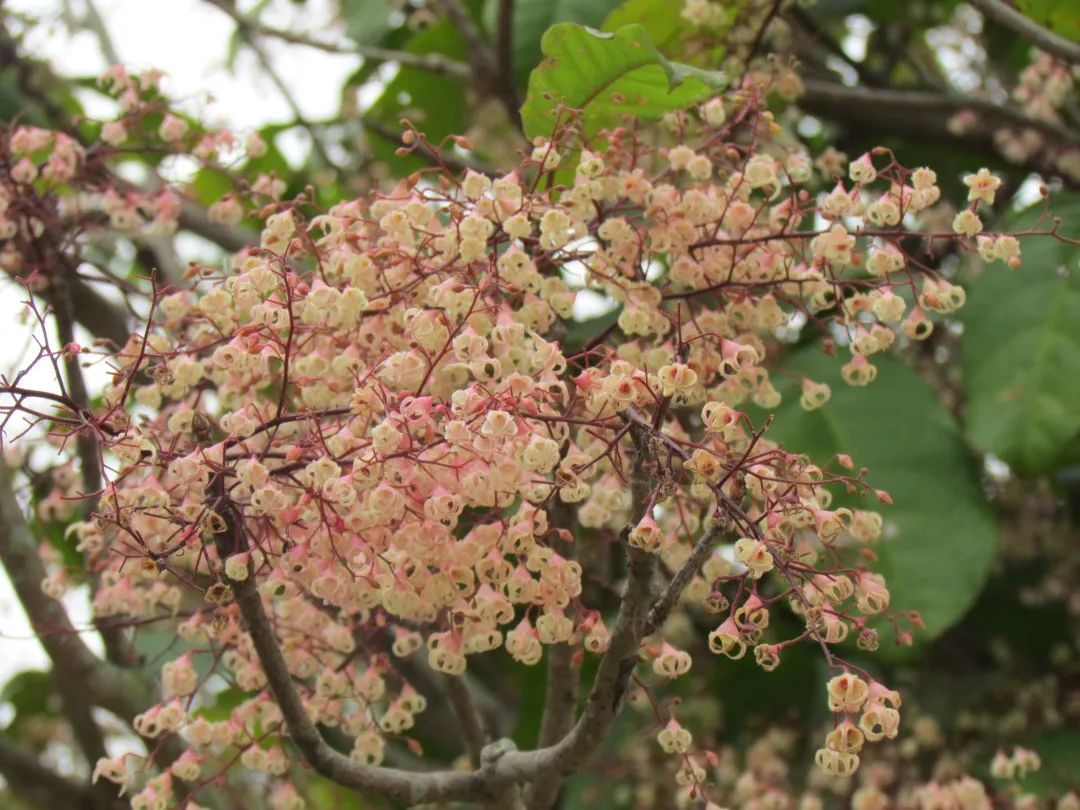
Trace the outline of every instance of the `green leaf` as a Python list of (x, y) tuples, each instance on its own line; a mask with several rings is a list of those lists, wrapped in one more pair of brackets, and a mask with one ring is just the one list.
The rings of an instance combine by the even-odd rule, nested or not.
[(1080, 731), (1073, 729), (1061, 729), (1038, 734), (1024, 742), (1024, 746), (1038, 752), (1042, 762), (1039, 770), (1029, 774), (1019, 782), (1022, 789), (1044, 796), (1049, 795), (1058, 795), (1076, 787), (1077, 765), (1080, 760)]
[(1040, 24), (1058, 34), (1074, 41), (1080, 42), (1080, 0), (1016, 0), (1016, 5), (1021, 12)]
[(336, 784), (327, 778), (311, 773), (305, 773), (301, 792), (307, 797), (307, 807), (317, 810), (380, 810), (393, 807), (387, 800), (359, 796), (354, 790)]
[(582, 320), (572, 320), (566, 322), (566, 334), (562, 341), (563, 352), (571, 353), (579, 350), (609, 329), (616, 323), (622, 310), (622, 306), (620, 305), (602, 314)]
[[(556, 23), (571, 22), (598, 28), (604, 21), (606, 15), (619, 4), (621, 0), (516, 0), (512, 22), (512, 65), (519, 86), (525, 86), (530, 72), (541, 61), (541, 40), (545, 31)], [(495, 40), (499, 0), (487, 0), (484, 11), (485, 23)]]
[[(381, 124), (383, 129), (396, 133), (401, 131), (400, 118), (407, 117), (436, 144), (449, 135), (460, 134), (466, 129), (468, 108), (465, 96), (465, 87), (461, 81), (411, 67), (401, 67), (365, 115), (365, 119)], [(445, 19), (416, 34), (403, 46), (403, 50), (419, 54), (437, 53), (459, 60), (467, 59), (467, 46), (456, 29)], [(391, 167), (395, 176), (402, 176), (424, 165), (424, 161), (416, 156), (398, 157), (394, 151), (402, 145), (397, 138), (390, 140), (369, 128), (370, 144), (375, 157)]]
[(233, 709), (258, 694), (232, 687), (228, 687), (217, 694), (212, 704), (196, 709), (195, 714), (211, 722), (221, 722), (230, 719)]
[(804, 412), (799, 405), (797, 387), (789, 383), (768, 438), (781, 441), (789, 451), (804, 453), (821, 465), (835, 453), (848, 453), (857, 465), (869, 467), (869, 483), (892, 494), (894, 506), (881, 505), (871, 496), (852, 496), (837, 491), (835, 503), (878, 511), (885, 520), (885, 532), (874, 548), (880, 558), (875, 568), (885, 576), (891, 593), (891, 608), (896, 611), (919, 610), (926, 624), (926, 632), (916, 633), (916, 643), (936, 637), (963, 616), (972, 605), (988, 577), (995, 552), (996, 527), (955, 422), (923, 380), (905, 364), (886, 356), (873, 359), (879, 371), (876, 381), (867, 388), (853, 388), (840, 381), (841, 361), (809, 348), (792, 354), (785, 369), (832, 386), (831, 402), (816, 411)]
[(27, 722), (34, 717), (56, 717), (59, 713), (53, 698), (53, 681), (49, 672), (35, 670), (27, 670), (16, 674), (8, 682), (0, 693), (0, 703), (9, 703), (14, 709), (14, 715), (3, 733), (10, 735), (17, 735)]
[(391, 18), (393, 8), (388, 0), (341, 0), (341, 14), (345, 24), (346, 35), (356, 43), (362, 45), (372, 45), (379, 44), (393, 26)]
[(666, 50), (668, 46), (675, 45), (694, 28), (682, 15), (683, 4), (666, 0), (627, 0), (610, 13), (602, 25), (604, 31), (612, 32), (628, 24), (641, 24), (658, 49)]
[[(1049, 471), (1063, 460), (1067, 444), (1080, 435), (1080, 350), (1080, 249), (1049, 237), (1034, 237), (1023, 240), (1022, 268), (1013, 272), (998, 262), (988, 267), (972, 286), (964, 310), (963, 361), (967, 438), (979, 450), (995, 454), (1023, 475)], [(1059, 194), (1050, 200), (1050, 210), (1063, 218), (1062, 231), (1071, 236), (1080, 235), (1080, 195)], [(1039, 217), (1041, 205), (1006, 220), (1004, 230), (1029, 229)]]
[(201, 206), (209, 206), (234, 190), (233, 185), (227, 174), (220, 170), (210, 167), (204, 167), (197, 171), (191, 183), (190, 191)]
[(618, 124), (623, 117), (654, 118), (712, 97), (728, 85), (724, 74), (671, 62), (661, 55), (640, 24), (627, 25), (612, 33), (603, 33), (571, 23), (560, 23), (547, 30), (542, 39), (543, 62), (531, 73), (526, 101), (521, 110), (526, 136), (551, 135), (557, 107), (560, 103), (582, 112), (584, 131), (589, 133)]

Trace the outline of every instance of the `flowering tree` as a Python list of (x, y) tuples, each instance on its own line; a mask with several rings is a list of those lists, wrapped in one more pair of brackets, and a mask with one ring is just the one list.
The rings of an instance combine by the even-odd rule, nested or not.
[[(489, 16), (454, 0), (415, 7), (394, 32), (430, 23), (398, 51), (357, 38), (358, 53), (401, 66), (365, 118), (380, 169), (353, 185), (322, 130), (298, 117), (313, 142), (313, 171), (299, 186), (265, 135), (210, 127), (171, 103), (156, 72), (109, 67), (98, 83), (119, 109), (111, 119), (12, 120), (0, 138), (3, 268), (23, 286), (35, 355), (0, 386), (7, 463), (0, 480), (0, 559), (55, 668), (51, 690), (89, 773), (60, 774), (14, 738), (0, 743), (0, 770), (19, 799), (92, 807), (328, 807), (362, 798), (400, 805), (554, 808), (595, 793), (632, 806), (686, 807), (822, 805), (832, 789), (856, 806), (985, 807), (1038, 801), (1015, 782), (1040, 766), (1036, 750), (999, 751), (983, 784), (962, 766), (900, 776), (859, 765), (880, 749), (934, 750), (944, 732), (922, 711), (905, 740), (895, 649), (943, 632), (969, 609), (990, 569), (993, 534), (948, 413), (890, 351), (926, 361), (948, 350), (968, 293), (956, 270), (961, 261), (1035, 287), (1067, 265), (1059, 306), (1076, 311), (1074, 230), (1043, 200), (1019, 220), (1004, 213), (1019, 184), (1015, 171), (939, 169), (885, 143), (848, 158), (799, 131), (799, 109), (858, 103), (865, 91), (802, 77), (789, 55), (792, 26), (816, 29), (809, 12), (777, 3), (595, 4), (607, 33), (553, 18), (531, 61), (521, 18), (544, 6), (497, 2)], [(1078, 140), (1071, 126), (1074, 41), (994, 0), (975, 5), (1037, 51), (1004, 104), (975, 99), (944, 116), (944, 132), (989, 134), (987, 150), (1074, 185)], [(789, 733), (756, 729), (742, 763), (689, 692), (744, 658), (753, 660), (752, 691), (796, 660), (817, 673), (791, 689), (826, 711), (806, 725), (806, 753)], [(1049, 384), (1029, 374), (1009, 396), (1032, 397), (1021, 427), (1076, 437), (1074, 380)], [(971, 442), (1035, 472), (1057, 451), (1016, 438), (969, 388)], [(498, 122), (468, 136), (455, 134), (418, 76), (441, 83), (472, 80)], [(327, 49), (348, 47), (274, 26), (221, 1), (256, 55), (274, 41)], [(86, 643), (60, 598), (88, 583), (103, 656)], [(197, 232), (226, 249), (220, 259), (178, 263), (172, 235)], [(887, 445), (898, 486), (886, 485), (859, 451), (867, 435)], [(940, 560), (935, 509), (971, 544)], [(913, 89), (885, 89), (889, 115), (932, 103)], [(1074, 368), (1075, 324), (1040, 348)], [(118, 243), (133, 246), (147, 274), (117, 272)], [(619, 797), (616, 787), (634, 765), (648, 767), (630, 782), (652, 798)], [(1000, 411), (1011, 407), (981, 375), (976, 347), (971, 374)], [(872, 397), (883, 389), (888, 406), (922, 409), (890, 423)], [(930, 362), (925, 374), (951, 397), (948, 365)], [(1060, 808), (1078, 805), (1069, 783), (1052, 783)], [(22, 90), (46, 110), (57, 101), (24, 80)], [(786, 781), (801, 756), (818, 775)], [(511, 727), (514, 709), (536, 720), (526, 733)], [(147, 627), (169, 640), (150, 652)], [(429, 111), (399, 108), (430, 97)]]

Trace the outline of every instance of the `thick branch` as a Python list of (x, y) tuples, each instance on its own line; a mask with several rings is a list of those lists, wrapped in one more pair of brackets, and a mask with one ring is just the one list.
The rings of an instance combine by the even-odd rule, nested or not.
[(478, 771), (417, 773), (362, 764), (332, 749), (321, 736), (305, 710), (302, 699), (297, 691), (252, 577), (241, 581), (230, 581), (235, 598), (266, 676), (269, 687), (281, 711), (290, 735), (303, 756), (319, 773), (341, 785), (410, 805), (449, 799), (481, 799), (489, 796), (484, 775)]
[(972, 137), (990, 142), (994, 126), (1008, 126), (1020, 129), (1032, 129), (1064, 145), (1080, 145), (1080, 134), (1058, 123), (1028, 117), (1020, 110), (977, 98), (951, 96), (933, 92), (876, 88), (848, 87), (831, 82), (809, 79), (804, 82), (806, 91), (799, 101), (800, 106), (809, 111), (840, 120), (858, 120), (864, 123), (872, 123), (874, 127), (904, 135), (953, 136), (948, 127), (949, 118), (964, 110), (971, 110), (984, 118), (985, 125)]
[(1062, 37), (1043, 27), (1000, 0), (966, 0), (972, 5), (979, 9), (985, 16), (1016, 33), (1042, 50), (1055, 56), (1071, 64), (1080, 64), (1080, 45)]
[(93, 0), (83, 0), (84, 14), (81, 21), (85, 27), (95, 35), (102, 55), (109, 65), (118, 65), (123, 63), (110, 34), (107, 26)]
[[(11, 472), (6, 466), (0, 464), (0, 562), (7, 574), (36, 635), (52, 663), (55, 677), (63, 682), (62, 690), (91, 704), (108, 710), (130, 725), (136, 716), (156, 703), (156, 691), (149, 679), (134, 670), (122, 668), (99, 658), (88, 648), (79, 632), (72, 623), (62, 603), (45, 594), (40, 586), (47, 573), (37, 553), (37, 542), (29, 528), (14, 495)], [(184, 746), (176, 736), (170, 736), (151, 748), (159, 765), (166, 766), (183, 752)]]
[(511, 103), (508, 109), (515, 124), (520, 127), (519, 101), (517, 91), (517, 82), (513, 59), (513, 40), (515, 0), (499, 0), (495, 54), (496, 62), (496, 74), (500, 81), (500, 94)]
[[(58, 337), (63, 348), (74, 343), (75, 306), (70, 288), (70, 278), (74, 275), (62, 257), (56, 264), (50, 277), (50, 298), (54, 309)], [(89, 431), (81, 431), (75, 440), (80, 463), (84, 495), (92, 495), (100, 490), (102, 479), (100, 453), (95, 435)], [(82, 410), (89, 410), (90, 400), (78, 354), (63, 352), (63, 362), (67, 393), (75, 404)]]
[[(242, 581), (230, 580), (235, 599), (289, 733), (303, 756), (318, 772), (341, 785), (408, 804), (454, 800), (492, 801), (508, 795), (513, 786), (556, 780), (578, 769), (601, 745), (620, 710), (638, 660), (641, 640), (667, 617), (714, 541), (711, 537), (700, 542), (681, 572), (677, 573), (654, 606), (651, 599), (651, 585), (656, 563), (655, 556), (627, 546), (627, 582), (607, 651), (601, 659), (583, 713), (571, 730), (553, 745), (526, 752), (516, 751), (503, 740), (484, 747), (481, 753), (482, 767), (469, 773), (450, 771), (418, 773), (361, 764), (333, 750), (321, 737), (302, 703), (251, 574)], [(634, 501), (631, 521), (621, 535), (624, 545), (630, 529), (651, 506), (652, 468), (656, 462), (651, 449), (653, 428), (635, 424), (631, 432), (637, 451), (632, 486)]]
[[(573, 649), (569, 644), (562, 643), (548, 647), (547, 652), (547, 678), (545, 687), (544, 706), (537, 747), (542, 749), (555, 744), (569, 733), (574, 723), (579, 687), (578, 675), (573, 666)], [(561, 787), (561, 780), (551, 779), (536, 782), (528, 794), (527, 803), (529, 810), (549, 810), (554, 804)]]
[(68, 679), (74, 690), (84, 695), (94, 704), (107, 709), (128, 722), (155, 702), (155, 695), (149, 685), (132, 671), (122, 669), (98, 658), (87, 646), (61, 603), (45, 594), (40, 586), (47, 573), (37, 553), (37, 542), (27, 525), (14, 495), (10, 470), (0, 464), (0, 561), (6, 570), (18, 598), (37, 636), (56, 669), (57, 677)]
[(70, 294), (74, 309), (75, 320), (95, 337), (105, 339), (118, 347), (125, 343), (130, 333), (128, 326), (128, 315), (123, 308), (104, 298), (89, 283), (74, 277), (70, 283)]
[(192, 203), (183, 203), (179, 219), (180, 227), (217, 245), (228, 252), (237, 252), (246, 247), (259, 244), (259, 235), (250, 231), (211, 220), (204, 209)]
[(0, 735), (0, 773), (17, 794), (45, 808), (63, 808), (67, 810), (117, 810), (127, 804), (99, 793), (92, 786), (67, 779), (41, 764), (35, 756), (4, 735)]
[(85, 696), (75, 689), (71, 681), (54, 671), (53, 676), (57, 692), (60, 698), (62, 710), (70, 725), (76, 741), (91, 769), (100, 758), (107, 756), (104, 738), (100, 727), (92, 715), (92, 706), (85, 700)]
[[(546, 658), (546, 679), (543, 711), (537, 743), (537, 748), (544, 748), (555, 744), (569, 733), (575, 723), (580, 686), (580, 674), (574, 666), (574, 648), (569, 644), (561, 643), (547, 647)], [(555, 805), (561, 786), (560, 780), (553, 779), (536, 782), (526, 796), (529, 810), (547, 810)], [(556, 499), (548, 512), (549, 525), (557, 530), (573, 533), (575, 508)], [(563, 556), (570, 559), (576, 550), (571, 542), (556, 541), (553, 547)]]

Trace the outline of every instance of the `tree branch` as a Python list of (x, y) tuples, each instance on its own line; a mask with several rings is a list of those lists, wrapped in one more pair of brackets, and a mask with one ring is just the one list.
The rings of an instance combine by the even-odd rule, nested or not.
[(302, 700), (295, 688), (285, 660), (265, 611), (252, 575), (241, 581), (229, 580), (238, 606), (266, 676), (268, 685), (281, 711), (290, 735), (303, 756), (315, 770), (338, 784), (409, 805), (451, 799), (477, 799), (489, 797), (485, 776), (479, 771), (465, 772), (449, 771), (418, 773), (362, 764), (332, 749), (321, 736), (307, 713)]
[(222, 4), (216, 4), (225, 11), (236, 21), (238, 34), (252, 51), (267, 75), (292, 113), (296, 123), (306, 130), (311, 140), (313, 149), (325, 166), (334, 169), (338, 168), (326, 148), (321, 136), (310, 123), (288, 85), (277, 71), (270, 56), (257, 39), (257, 30), (250, 25), (248, 20), (233, 9)]
[[(632, 487), (633, 497), (632, 518), (620, 536), (627, 555), (627, 582), (607, 651), (602, 657), (583, 713), (571, 730), (555, 744), (520, 753), (505, 739), (482, 748), (480, 769), (471, 772), (443, 771), (418, 773), (361, 764), (329, 747), (312, 722), (297, 691), (251, 573), (244, 580), (228, 580), (271, 691), (282, 712), (287, 730), (305, 759), (319, 773), (341, 785), (408, 804), (458, 800), (519, 802), (513, 786), (556, 780), (578, 769), (601, 745), (620, 710), (638, 660), (641, 640), (667, 617), (714, 541), (702, 539), (681, 572), (675, 575), (655, 605), (651, 601), (651, 585), (657, 557), (627, 545), (628, 533), (652, 505), (652, 472), (656, 462), (652, 449), (653, 429), (636, 423), (630, 430), (636, 450)], [(225, 517), (232, 529), (219, 537), (232, 534), (236, 548), (245, 547), (236, 534), (243, 530), (234, 518)]]
[[(803, 33), (805, 37), (817, 43), (827, 54), (839, 59), (853, 69), (864, 84), (872, 86), (880, 86), (885, 83), (884, 79), (865, 64), (850, 57), (836, 41), (822, 30), (812, 16), (796, 4), (784, 12), (784, 17)], [(792, 44), (797, 46), (804, 43), (804, 37), (797, 37)]]
[[(450, 21), (461, 35), (469, 49), (469, 57), (474, 79), (495, 94), (505, 109), (511, 121), (520, 129), (521, 125), (512, 69), (508, 80), (501, 73), (501, 66), (498, 58), (463, 4), (458, 0), (441, 0), (441, 5)], [(502, 24), (511, 25), (512, 21), (513, 4), (500, 0), (499, 16), (500, 32)]]
[(1080, 64), (1080, 44), (1075, 43), (1045, 28), (1000, 0), (966, 0), (969, 4), (977, 8), (987, 17), (1018, 34), (1040, 49), (1071, 64)]
[(128, 804), (99, 793), (91, 786), (68, 779), (41, 764), (35, 756), (4, 735), (0, 735), (0, 774), (21, 797), (25, 797), (45, 808), (62, 808), (66, 810), (118, 810)]
[[(977, 98), (951, 96), (934, 92), (877, 88), (848, 87), (832, 82), (806, 79), (804, 83), (806, 92), (797, 103), (809, 111), (850, 120), (857, 116), (862, 120), (871, 120), (884, 129), (898, 128), (897, 132), (903, 134), (949, 134), (948, 120), (953, 115), (964, 110), (970, 110), (984, 117), (990, 131), (995, 124), (1035, 130), (1066, 145), (1080, 145), (1080, 134), (1058, 123), (1028, 117), (1020, 110)], [(989, 141), (991, 132), (980, 133)]]
[(100, 758), (107, 756), (104, 738), (100, 727), (92, 715), (91, 706), (80, 692), (74, 689), (71, 681), (54, 670), (52, 674), (64, 714), (67, 718), (76, 741), (91, 770)]
[[(65, 681), (63, 689), (111, 712), (130, 725), (136, 716), (156, 703), (156, 691), (151, 681), (137, 671), (120, 667), (99, 658), (88, 648), (79, 632), (72, 623), (62, 603), (45, 594), (40, 586), (47, 573), (37, 552), (37, 543), (15, 498), (11, 470), (0, 464), (0, 562), (7, 574), (36, 635), (52, 663), (55, 677)], [(184, 746), (176, 736), (170, 736), (151, 748), (158, 763), (163, 766), (172, 762), (183, 752)]]
[(0, 465), (0, 560), (7, 572), (17, 596), (30, 621), (35, 633), (57, 670), (57, 676), (69, 679), (94, 704), (107, 709), (128, 722), (155, 702), (155, 695), (146, 682), (131, 671), (119, 668), (97, 657), (87, 646), (61, 603), (45, 594), (40, 587), (47, 574), (37, 552), (37, 542), (28, 527), (14, 495), (11, 473), (6, 466)]
[(389, 62), (464, 81), (472, 79), (472, 72), (467, 64), (438, 54), (420, 54), (352, 43), (347, 45), (330, 42), (268, 25), (239, 13), (229, 0), (205, 0), (230, 16), (236, 22), (259, 34), (328, 53), (359, 56), (364, 59), (379, 62)]
[(259, 244), (259, 235), (251, 231), (214, 221), (207, 214), (205, 209), (193, 203), (184, 202), (182, 206), (178, 222), (179, 227), (205, 239), (217, 245), (226, 251), (235, 253), (247, 247)]
[(499, 0), (495, 52), (496, 74), (500, 82), (500, 94), (511, 103), (508, 109), (516, 127), (521, 128), (516, 74), (513, 59), (513, 40), (515, 0)]
[(645, 635), (650, 635), (662, 626), (677, 603), (682, 593), (712, 554), (723, 531), (719, 525), (714, 525), (698, 540), (688, 558), (672, 578), (650, 610), (646, 620)]
[[(545, 688), (544, 707), (538, 741), (538, 748), (544, 748), (555, 744), (569, 733), (574, 724), (579, 685), (579, 679), (573, 668), (573, 648), (566, 642), (547, 647), (547, 678)], [(548, 810), (554, 805), (561, 787), (561, 780), (553, 779), (535, 782), (527, 797), (527, 807), (531, 810)]]
[[(574, 724), (580, 688), (579, 672), (574, 667), (574, 648), (566, 642), (547, 647), (545, 694), (537, 747), (542, 748), (553, 745), (568, 734)], [(548, 810), (556, 803), (561, 786), (560, 780), (553, 779), (534, 783), (526, 798), (528, 810)], [(572, 507), (557, 500), (548, 510), (549, 525), (554, 529), (568, 531), (573, 527), (574, 511)], [(553, 545), (564, 558), (571, 558), (574, 553), (574, 545), (568, 542), (556, 541)]]
[(106, 24), (93, 0), (83, 0), (84, 12), (82, 20), (83, 25), (93, 33), (96, 38), (103, 57), (109, 65), (117, 65), (122, 64), (122, 60), (116, 48)]
[[(796, 103), (807, 112), (855, 129), (868, 138), (876, 133), (889, 137), (936, 139), (975, 147), (995, 156), (1001, 155), (992, 137), (997, 128), (1006, 127), (1018, 130), (1032, 129), (1043, 135), (1049, 144), (1060, 149), (1080, 147), (1080, 132), (1055, 122), (1030, 118), (1020, 110), (977, 98), (952, 96), (936, 92), (843, 86), (834, 82), (807, 78), (804, 82), (805, 92)], [(1054, 161), (1054, 153), (1041, 150), (1026, 163), (1028, 168), (1048, 176), (1060, 176)], [(950, 120), (965, 109), (974, 112), (979, 119), (977, 126), (958, 134), (950, 129)], [(1064, 175), (1063, 180), (1070, 188), (1080, 184)], [(973, 161), (978, 160), (978, 155), (972, 154)]]

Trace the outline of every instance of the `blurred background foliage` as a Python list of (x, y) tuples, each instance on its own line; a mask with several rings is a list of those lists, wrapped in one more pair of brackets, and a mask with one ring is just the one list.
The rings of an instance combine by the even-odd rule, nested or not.
[[(820, 0), (796, 4), (729, 1), (723, 19), (706, 37), (689, 29), (676, 0), (460, 0), (447, 5), (409, 0), (338, 0), (332, 30), (303, 30), (305, 0), (206, 0), (236, 26), (224, 64), (249, 52), (271, 73), (274, 53), (287, 49), (356, 53), (361, 65), (340, 84), (340, 112), (324, 120), (308, 120), (291, 99), (296, 116), (259, 129), (269, 148), (244, 173), (271, 173), (287, 184), (286, 196), (308, 191), (322, 206), (392, 183), (434, 159), (423, 152), (398, 156), (400, 119), (409, 118), (434, 144), (461, 133), (469, 145), (446, 145), (444, 161), (451, 169), (506, 170), (533, 136), (551, 122), (553, 88), (584, 110), (593, 129), (618, 121), (626, 111), (598, 89), (601, 83), (641, 93), (655, 116), (673, 107), (665, 79), (680, 70), (680, 101), (702, 97), (743, 72), (748, 55), (798, 60), (804, 87), (795, 99), (775, 98), (776, 119), (817, 153), (833, 146), (853, 158), (876, 145), (888, 146), (906, 166), (929, 165), (937, 171), (945, 196), (960, 200), (962, 174), (986, 165), (1005, 179), (996, 214), (1005, 228), (1022, 228), (1058, 215), (1061, 231), (1080, 237), (1080, 181), (1050, 155), (1080, 155), (1080, 108), (1071, 94), (1053, 119), (1032, 118), (1015, 92), (1034, 55), (1030, 43), (957, 0)], [(896, 606), (921, 611), (926, 627), (909, 647), (896, 647), (885, 631), (881, 654), (851, 658), (902, 688), (913, 719), (891, 755), (901, 768), (948, 774), (948, 761), (984, 777), (994, 748), (1019, 741), (1043, 755), (1044, 768), (1023, 785), (1035, 792), (1080, 787), (1080, 261), (1077, 248), (1049, 240), (1025, 243), (1023, 269), (972, 272), (965, 257), (925, 246), (925, 258), (968, 289), (968, 305), (925, 341), (901, 347), (868, 389), (849, 389), (837, 380), (839, 364), (795, 338), (780, 365), (833, 384), (834, 400), (822, 410), (804, 414), (788, 389), (770, 435), (821, 460), (843, 451), (871, 470), (871, 482), (893, 494), (879, 557)], [(821, 684), (827, 676), (815, 650), (800, 644), (771, 675), (745, 660), (701, 669), (675, 685), (697, 738), (745, 748), (776, 724), (801, 734), (826, 720)], [(67, 129), (90, 141), (98, 129), (83, 113), (104, 100), (92, 76), (64, 75), (23, 45), (37, 22), (32, 15), (0, 10), (0, 119)], [(187, 177), (192, 207), (181, 228), (200, 239), (165, 247), (102, 242), (100, 259), (129, 280), (184, 259), (213, 260), (244, 245), (244, 235), (215, 228), (198, 212), (233, 189), (230, 175), (203, 167)], [(4, 734), (56, 759), (64, 770), (79, 769), (49, 672), (25, 671), (2, 687)], [(646, 807), (632, 789), (636, 774), (603, 758), (572, 782), (565, 807)], [(535, 744), (544, 685), (544, 669), (501, 664), (508, 717), (519, 745)], [(578, 29), (552, 26), (569, 22), (645, 39), (652, 50), (645, 62), (628, 64), (615, 43), (599, 57), (597, 71), (580, 72), (568, 60), (542, 61), (574, 47)], [(1063, 36), (1080, 41), (1076, 0), (1019, 0), (1017, 7)], [(581, 345), (612, 326), (613, 316), (585, 313), (568, 328), (567, 342)], [(370, 806), (317, 779), (308, 791), (313, 808)], [(108, 32), (91, 4), (72, 2), (66, 25), (95, 31), (108, 54)], [(178, 639), (147, 629), (134, 632), (147, 664), (177, 647)], [(728, 37), (742, 14), (759, 19), (760, 42)], [(62, 524), (35, 527), (78, 566)], [(615, 734), (611, 746), (637, 745), (634, 768), (648, 767), (653, 746)], [(1008, 132), (1039, 132), (1041, 146), (1023, 153), (1010, 148)], [(429, 755), (442, 749), (439, 727), (428, 725), (416, 735)], [(148, 177), (154, 157), (133, 158), (133, 177)], [(958, 127), (959, 115), (974, 106), (982, 116), (976, 126)], [(244, 695), (220, 694), (222, 711)], [(1052, 191), (1048, 205), (1038, 197), (1040, 185)], [(3, 807), (21, 806), (7, 793)], [(625, 788), (610, 790), (615, 775)]]

